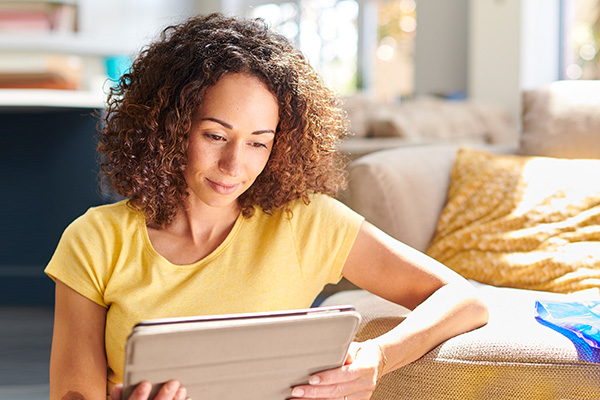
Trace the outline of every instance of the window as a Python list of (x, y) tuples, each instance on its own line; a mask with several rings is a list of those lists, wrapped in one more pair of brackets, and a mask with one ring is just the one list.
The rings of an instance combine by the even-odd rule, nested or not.
[(328, 84), (342, 94), (349, 94), (357, 89), (358, 17), (359, 6), (356, 0), (304, 0), (299, 2), (292, 3), (266, 4), (254, 7), (251, 11), (251, 16), (263, 18), (275, 29), (296, 43), (311, 63), (321, 74)]
[(354, 92), (357, 87), (358, 21), (358, 3), (354, 0), (305, 0), (297, 2), (264, 4), (251, 8), (250, 16), (263, 18), (272, 27), (294, 42), (323, 77), (327, 84), (342, 94), (348, 94)]
[(378, 1), (377, 41), (375, 80), (375, 91), (379, 99), (390, 102), (400, 101), (402, 97), (412, 96), (414, 88), (414, 43), (417, 25), (416, 16), (416, 4), (414, 0), (387, 1)]
[(329, 86), (342, 95), (348, 96), (360, 90), (366, 91), (380, 100), (395, 101), (401, 97), (410, 96), (413, 90), (413, 64), (414, 38), (416, 30), (416, 4), (414, 0), (318, 0), (272, 1), (248, 0), (243, 7), (249, 16), (262, 18), (272, 27), (293, 41), (307, 57), (313, 66), (318, 70)]
[(600, 58), (598, 45), (600, 41), (600, 0), (562, 0), (561, 7), (562, 24), (563, 30), (562, 36), (561, 79), (600, 79)]

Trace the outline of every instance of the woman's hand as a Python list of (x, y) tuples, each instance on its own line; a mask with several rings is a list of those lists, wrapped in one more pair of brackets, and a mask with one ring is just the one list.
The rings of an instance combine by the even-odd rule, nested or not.
[[(154, 398), (156, 400), (185, 400), (187, 395), (185, 387), (181, 386), (180, 382), (176, 380), (170, 380), (163, 385)], [(137, 385), (133, 392), (131, 394), (128, 400), (148, 400), (152, 387), (151, 382), (144, 381)], [(111, 393), (111, 400), (121, 400), (123, 389), (123, 384), (117, 384), (113, 389)]]
[(380, 346), (371, 341), (358, 343), (354, 342), (350, 345), (345, 364), (341, 367), (317, 373), (311, 376), (308, 385), (295, 386), (292, 391), (293, 399), (320, 399), (343, 400), (355, 400), (370, 399), (378, 380), (384, 374), (385, 357)]

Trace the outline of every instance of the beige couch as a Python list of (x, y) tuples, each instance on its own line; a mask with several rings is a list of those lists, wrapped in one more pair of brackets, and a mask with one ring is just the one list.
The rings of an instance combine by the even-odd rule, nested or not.
[(518, 136), (516, 124), (502, 108), (488, 104), (464, 100), (446, 100), (434, 97), (420, 97), (397, 103), (386, 103), (378, 102), (361, 92), (346, 99), (343, 104), (350, 119), (351, 138), (341, 143), (340, 150), (354, 159), (374, 151), (395, 147), (445, 143), (516, 143)]
[[(416, 399), (600, 399), (600, 354), (537, 322), (534, 318), (534, 300), (547, 299), (600, 299), (598, 288), (567, 294), (502, 287), (474, 282), (478, 292), (490, 308), (490, 321), (486, 326), (446, 341), (418, 360), (383, 377), (373, 397), (379, 400)], [(353, 162), (349, 169), (350, 181), (349, 189), (344, 195), (344, 200), (374, 224), (391, 235), (420, 250), (427, 251), (436, 233), (439, 219), (446, 205), (452, 167), (459, 145), (437, 145), (400, 148), (372, 153)], [(523, 130), (520, 146), (501, 146), (477, 145), (495, 153), (513, 153), (539, 156), (600, 158), (600, 82), (558, 82), (524, 94)], [(330, 297), (323, 304), (354, 304), (364, 318), (357, 339), (362, 340), (381, 334), (399, 323), (409, 311), (361, 290), (338, 292)], [(581, 254), (598, 262), (600, 254)], [(599, 175), (587, 178), (597, 180)]]

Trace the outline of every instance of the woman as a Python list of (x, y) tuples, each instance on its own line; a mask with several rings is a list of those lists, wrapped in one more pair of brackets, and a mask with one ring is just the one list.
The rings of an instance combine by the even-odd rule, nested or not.
[[(109, 105), (100, 138), (101, 167), (110, 187), (127, 200), (89, 210), (67, 228), (45, 272), (56, 281), (56, 310), (50, 369), (51, 398), (101, 398), (112, 392), (114, 399), (121, 395), (125, 340), (135, 322), (150, 318), (307, 308), (326, 283), (336, 282), (343, 276), (368, 291), (415, 310), (402, 324), (379, 338), (350, 346), (345, 366), (313, 375), (309, 383), (292, 389), (293, 399), (369, 399), (380, 376), (409, 363), (448, 338), (483, 325), (487, 320), (487, 309), (473, 296), (469, 284), (444, 266), (385, 235), (332, 197), (344, 183), (343, 167), (334, 146), (346, 135), (345, 117), (334, 94), (326, 88), (301, 54), (286, 40), (256, 21), (236, 20), (215, 13), (166, 29), (158, 42), (145, 49), (109, 97)], [(162, 386), (159, 399), (184, 399), (187, 393), (177, 380)], [(140, 384), (130, 398), (146, 399), (149, 392), (149, 383)]]

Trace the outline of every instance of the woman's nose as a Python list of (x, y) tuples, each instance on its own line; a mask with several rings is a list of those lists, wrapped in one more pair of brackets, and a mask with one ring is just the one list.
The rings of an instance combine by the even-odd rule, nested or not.
[(231, 143), (224, 149), (221, 155), (219, 162), (219, 167), (221, 171), (233, 177), (235, 177), (241, 174), (242, 165), (243, 157), (243, 151), (242, 147), (236, 144)]

